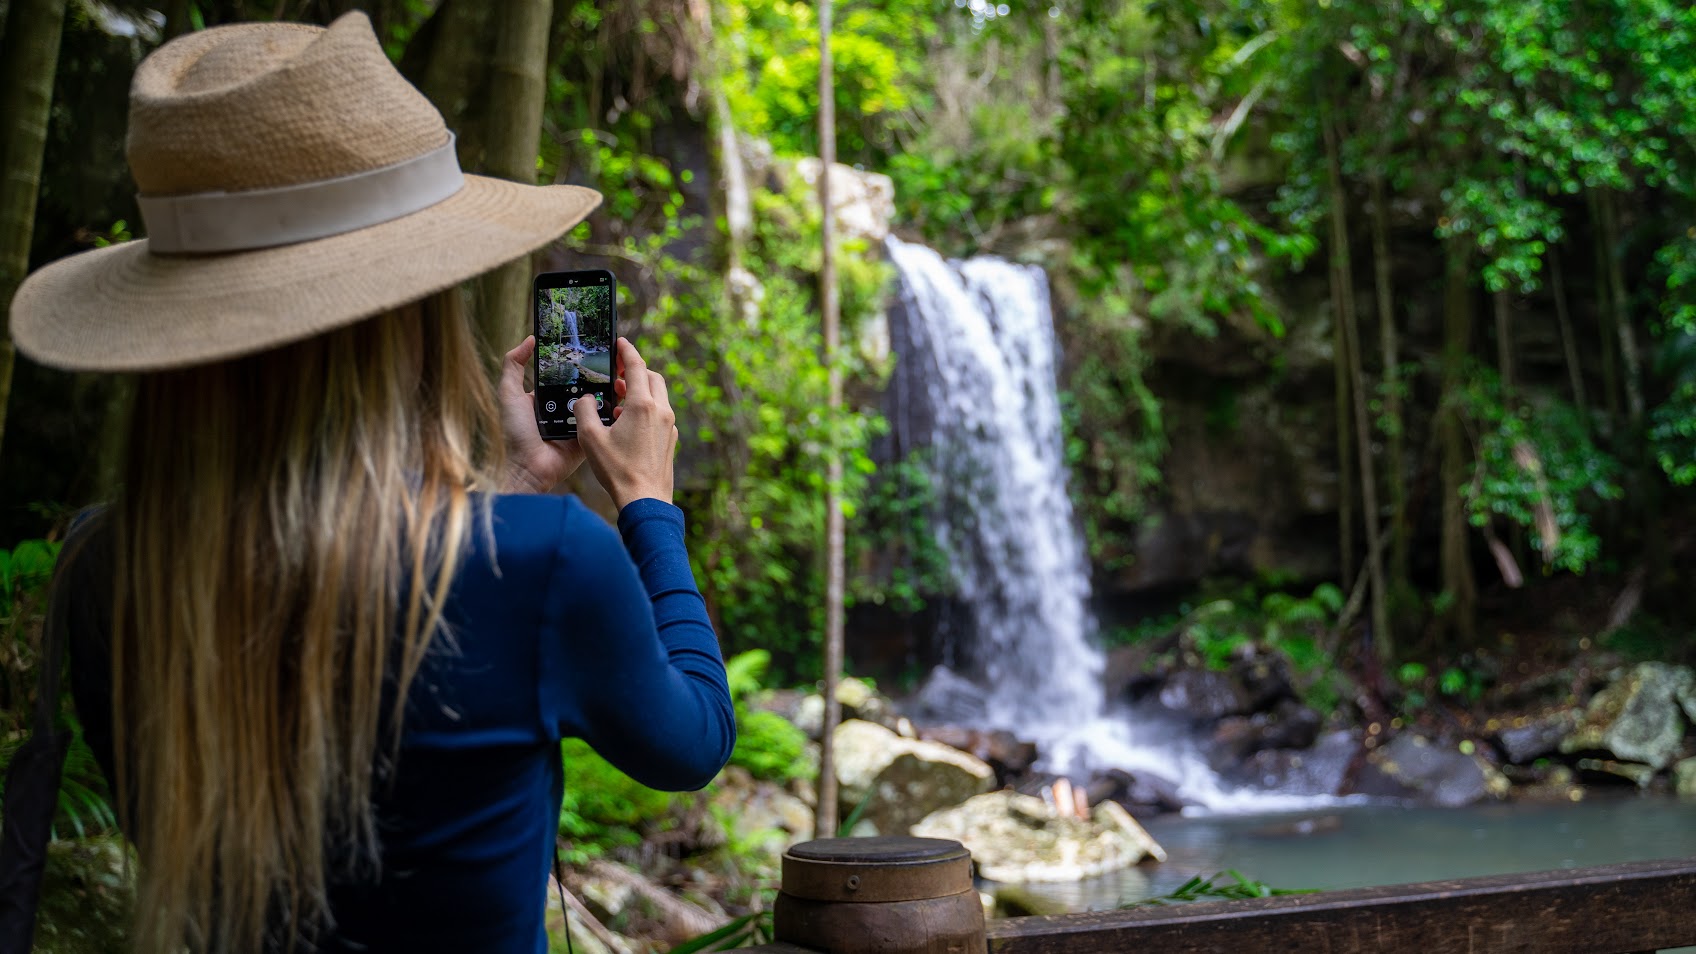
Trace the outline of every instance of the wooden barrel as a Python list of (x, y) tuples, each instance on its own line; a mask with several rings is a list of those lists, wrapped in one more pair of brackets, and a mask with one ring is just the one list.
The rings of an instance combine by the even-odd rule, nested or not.
[(970, 854), (958, 841), (909, 837), (818, 839), (792, 846), (782, 858), (782, 887), (774, 907), (775, 939), (835, 954), (982, 954), (987, 950), (982, 904), (973, 882)]

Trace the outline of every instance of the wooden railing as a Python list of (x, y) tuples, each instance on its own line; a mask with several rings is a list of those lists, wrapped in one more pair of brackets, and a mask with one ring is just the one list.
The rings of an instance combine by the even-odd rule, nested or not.
[[(1522, 952), (1541, 954), (1623, 954), (1696, 944), (1696, 858), (1687, 858), (1233, 901), (1196, 903), (1111, 911), (991, 920), (984, 926), (988, 954), (1257, 954), (1261, 952), (1324, 952), (1328, 954)], [(824, 949), (844, 954), (948, 951), (975, 954), (956, 942), (930, 943), (908, 930), (898, 942), (860, 934), (823, 947), (779, 943), (760, 949), (769, 954), (811, 954)], [(779, 939), (784, 939), (783, 917), (779, 916)]]

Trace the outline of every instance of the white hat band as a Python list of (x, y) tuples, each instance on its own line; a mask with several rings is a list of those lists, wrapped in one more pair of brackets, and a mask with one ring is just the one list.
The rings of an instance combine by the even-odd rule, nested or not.
[(159, 253), (214, 253), (274, 247), (338, 235), (390, 221), (428, 208), (459, 192), (465, 181), (457, 160), (454, 137), (450, 134), (447, 144), (400, 163), (344, 177), (267, 189), (137, 198), (147, 231), (148, 250)]

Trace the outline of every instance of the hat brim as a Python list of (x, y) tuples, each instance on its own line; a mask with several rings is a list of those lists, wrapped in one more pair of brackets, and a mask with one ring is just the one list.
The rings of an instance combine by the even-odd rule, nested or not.
[(41, 364), (77, 371), (148, 371), (187, 366), (259, 352), (340, 327), (456, 285), (547, 244), (584, 219), (602, 201), (598, 191), (570, 185), (534, 186), (467, 174), (464, 188), (450, 198), (413, 214), (345, 234), (289, 246), (214, 255), (155, 255), (144, 239), (74, 255), (41, 268), (21, 285), (11, 306), (11, 331), (17, 350)]

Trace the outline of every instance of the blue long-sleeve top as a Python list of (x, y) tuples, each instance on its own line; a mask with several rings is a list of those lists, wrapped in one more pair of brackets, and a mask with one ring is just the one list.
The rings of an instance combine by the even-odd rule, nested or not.
[[(718, 644), (687, 561), (682, 511), (656, 499), (632, 501), (619, 515), (618, 533), (573, 497), (501, 496), (492, 500), (492, 534), (474, 533), (443, 612), (450, 639), (437, 639), (411, 686), (394, 780), (375, 795), (381, 845), (381, 873), (373, 882), (332, 884), (331, 907), (336, 924), (327, 949), (374, 952), (546, 952), (545, 888), (563, 795), (560, 739), (579, 736), (619, 769), (651, 788), (687, 790), (706, 786), (728, 759), (735, 742), (734, 715)], [(72, 687), (84, 734), (108, 778), (112, 778), (109, 541), (96, 539), (72, 572), (72, 583), (104, 598), (78, 601), (70, 622)]]

